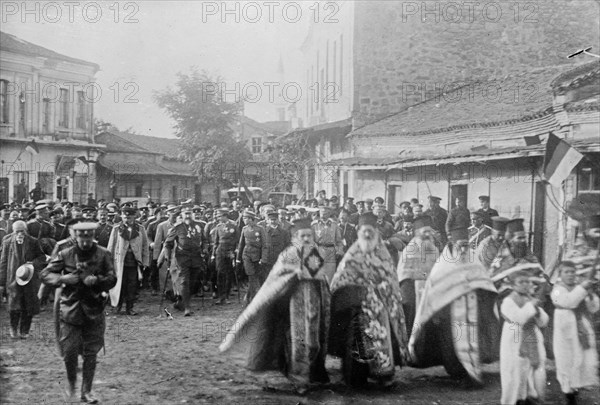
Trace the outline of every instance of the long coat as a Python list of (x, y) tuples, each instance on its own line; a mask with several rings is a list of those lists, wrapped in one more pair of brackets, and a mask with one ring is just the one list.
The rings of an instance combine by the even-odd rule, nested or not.
[[(2, 241), (2, 252), (0, 258), (0, 286), (6, 286), (8, 298), (8, 307), (9, 311), (25, 311), (30, 315), (34, 315), (40, 312), (40, 305), (37, 295), (40, 284), (39, 271), (44, 267), (45, 261), (45, 256), (39, 247), (38, 240), (28, 235), (24, 235), (24, 241), (22, 246), (21, 255), (18, 254), (16, 236), (15, 232), (4, 237)], [(24, 286), (19, 286), (16, 281), (16, 271), (18, 267), (28, 262), (33, 262), (35, 270), (33, 277), (29, 283)]]
[[(587, 386), (598, 385), (598, 354), (596, 348), (596, 341), (593, 326), (588, 316), (592, 317), (599, 309), (599, 299), (597, 295), (588, 296), (588, 291), (579, 285), (569, 291), (566, 285), (558, 283), (554, 286), (551, 296), (555, 305), (554, 318), (554, 332), (553, 336), (557, 378), (563, 391), (567, 393), (579, 388)], [(579, 340), (577, 322), (575, 311), (583, 303), (588, 314), (581, 317), (581, 326), (584, 332), (583, 339), (587, 340), (589, 347), (585, 350)]]
[(138, 236), (128, 241), (123, 238), (119, 233), (120, 227), (118, 226), (112, 229), (107, 249), (112, 253), (113, 257), (115, 272), (117, 276), (117, 283), (109, 292), (112, 306), (117, 306), (119, 301), (122, 283), (124, 263), (125, 257), (130, 246), (136, 260), (144, 266), (149, 266), (149, 245), (146, 231), (140, 224), (134, 224), (139, 232)]

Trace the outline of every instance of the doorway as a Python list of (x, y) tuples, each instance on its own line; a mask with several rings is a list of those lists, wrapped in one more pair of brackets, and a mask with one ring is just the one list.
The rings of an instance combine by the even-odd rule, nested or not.
[(392, 215), (396, 214), (399, 209), (399, 205), (401, 201), (402, 197), (401, 192), (401, 185), (388, 185), (388, 193), (387, 197), (388, 203), (388, 212)]
[(450, 209), (452, 209), (456, 207), (456, 198), (461, 198), (466, 202), (469, 200), (467, 199), (468, 195), (467, 184), (455, 184), (457, 185), (452, 185), (450, 189), (450, 196), (449, 201)]

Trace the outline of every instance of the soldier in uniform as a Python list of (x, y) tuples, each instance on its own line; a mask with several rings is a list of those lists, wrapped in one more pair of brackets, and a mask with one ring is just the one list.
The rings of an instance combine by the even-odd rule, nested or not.
[(314, 235), (314, 239), (317, 245), (319, 253), (325, 261), (323, 268), (324, 273), (330, 281), (334, 274), (338, 263), (343, 256), (344, 251), (341, 231), (336, 221), (330, 217), (331, 213), (331, 207), (319, 206), (319, 218), (314, 220), (311, 224)]
[[(510, 219), (496, 216), (492, 218), (492, 223), (491, 234), (482, 240), (476, 250), (476, 255), (479, 260), (485, 267), (489, 271), (490, 271), (492, 263), (498, 254), (505, 238), (506, 227)], [(481, 214), (475, 213), (479, 215)]]
[(85, 218), (87, 220), (93, 220), (95, 216), (96, 207), (92, 206), (86, 206), (82, 207), (82, 212), (83, 218)]
[(217, 298), (216, 291), (217, 286), (216, 281), (217, 280), (216, 271), (215, 260), (210, 258), (212, 256), (213, 246), (214, 229), (218, 223), (217, 219), (214, 216), (214, 210), (211, 208), (207, 208), (204, 213), (204, 217), (206, 221), (205, 232), (207, 247), (207, 251), (212, 253), (207, 256), (207, 270), (205, 274), (205, 278), (203, 284), (204, 292), (213, 291), (213, 295), (212, 298)]
[[(191, 316), (190, 303), (190, 297), (194, 290), (194, 285), (200, 280), (205, 268), (202, 254), (206, 249), (206, 242), (202, 224), (193, 220), (193, 216), (192, 207), (187, 206), (182, 209), (183, 222), (177, 224), (170, 229), (165, 241), (165, 249), (164, 256), (168, 261), (174, 248), (175, 250), (175, 259), (178, 267), (177, 290), (181, 295), (181, 305), (176, 307), (184, 310), (184, 316)], [(159, 259), (158, 266), (162, 266), (162, 261)], [(176, 249), (175, 242), (177, 243)]]
[(463, 238), (464, 234), (468, 234), (468, 230), (471, 222), (470, 216), (470, 212), (466, 207), (466, 201), (461, 197), (457, 197), (455, 201), (456, 206), (450, 211), (445, 224), (446, 233), (450, 241), (454, 243)]
[(348, 250), (358, 238), (356, 229), (355, 225), (349, 222), (350, 213), (346, 209), (342, 209), (339, 214), (339, 225), (341, 232), (344, 253), (348, 251)]
[(289, 213), (286, 209), (284, 209), (280, 208), (279, 210), (278, 208), (279, 219), (279, 223), (284, 230), (288, 232), (290, 232), (292, 227), (292, 224), (287, 220)]
[(481, 208), (477, 212), (481, 214), (483, 219), (484, 224), (491, 227), (493, 222), (492, 217), (499, 216), (498, 212), (494, 209), (490, 208), (490, 200), (489, 196), (483, 195), (478, 197), (480, 202)]
[(149, 283), (152, 290), (152, 295), (156, 295), (160, 289), (159, 282), (159, 277), (157, 261), (154, 254), (155, 244), (154, 242), (156, 237), (158, 225), (165, 221), (167, 217), (163, 207), (158, 206), (152, 220), (148, 225), (146, 229), (149, 242), (151, 262), (149, 272)]
[(267, 218), (264, 226), (265, 232), (265, 248), (263, 251), (262, 260), (262, 267), (260, 277), (260, 285), (265, 281), (277, 259), (280, 253), (289, 245), (291, 237), (290, 233), (283, 228), (279, 222), (277, 212), (271, 211), (267, 214)]
[(104, 345), (105, 319), (104, 312), (106, 292), (112, 288), (117, 281), (110, 252), (96, 244), (93, 239), (97, 224), (86, 222), (76, 224), (72, 227), (76, 233), (77, 244), (58, 253), (41, 273), (41, 277), (44, 283), (55, 288), (64, 284), (60, 297), (60, 316), (57, 327), (59, 347), (67, 370), (67, 393), (70, 400), (74, 396), (77, 377), (78, 353), (83, 356), (81, 401), (92, 404), (99, 402), (91, 393), (96, 366), (96, 355)]
[(423, 213), (428, 216), (432, 219), (433, 229), (439, 233), (440, 241), (442, 247), (446, 245), (447, 241), (446, 224), (448, 216), (448, 212), (444, 209), (440, 207), (441, 198), (436, 196), (428, 196), (429, 204), (429, 209)]
[(108, 217), (107, 216), (108, 211), (104, 208), (99, 208), (97, 214), (98, 227), (95, 231), (95, 238), (100, 246), (107, 248), (110, 236), (113, 226), (107, 222)]
[(488, 226), (483, 223), (483, 217), (481, 213), (477, 212), (472, 212), (470, 216), (472, 225), (469, 229), (469, 244), (472, 250), (476, 250), (480, 243), (486, 238), (492, 234), (492, 228)]
[(60, 241), (65, 233), (65, 225), (61, 223), (62, 215), (62, 210), (60, 207), (53, 210), (49, 212), (49, 222), (53, 230), (51, 238), (57, 241)]
[(30, 236), (37, 239), (48, 238), (54, 238), (53, 230), (50, 223), (48, 221), (49, 217), (48, 206), (46, 203), (38, 203), (35, 208), (35, 218), (28, 221), (27, 224), (27, 231)]
[(236, 261), (238, 265), (243, 264), (245, 272), (248, 277), (248, 290), (246, 296), (246, 305), (251, 302), (262, 283), (261, 276), (262, 257), (266, 248), (265, 243), (265, 230), (256, 224), (257, 215), (250, 210), (245, 210), (242, 215), (244, 220), (245, 225), (242, 230), (238, 248), (237, 259)]
[(239, 230), (234, 222), (228, 218), (229, 209), (219, 209), (217, 213), (219, 224), (214, 228), (213, 247), (212, 258), (216, 263), (218, 300), (215, 304), (220, 305), (229, 303), (228, 299), (231, 287), (231, 279), (234, 275), (233, 261), (235, 260), (235, 251), (239, 238)]
[[(157, 225), (156, 233), (153, 246), (153, 259), (158, 262), (158, 260), (164, 246), (165, 241), (169, 231), (177, 222), (177, 218), (179, 214), (179, 207), (173, 204), (168, 204), (166, 211), (168, 219)], [(168, 273), (170, 269), (168, 265), (161, 274), (161, 266), (158, 266), (159, 280), (159, 285), (165, 285)], [(170, 264), (170, 261), (166, 260), (164, 261)]]

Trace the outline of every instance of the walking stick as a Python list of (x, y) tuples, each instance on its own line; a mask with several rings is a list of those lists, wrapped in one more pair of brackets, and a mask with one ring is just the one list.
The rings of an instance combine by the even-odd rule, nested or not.
[(240, 289), (237, 271), (238, 269), (238, 267), (236, 263), (235, 258), (233, 258), (232, 261), (234, 271), (234, 275), (236, 283), (237, 292), (238, 302), (239, 303), (241, 302), (240, 293)]
[[(171, 262), (167, 261), (167, 273), (165, 278), (165, 282), (163, 288), (161, 296), (161, 300), (159, 306), (159, 311), (160, 315), (158, 316), (162, 317), (162, 307), (166, 293), (168, 282), (171, 277), (170, 268), (170, 263)], [(160, 267), (159, 270), (160, 272)]]

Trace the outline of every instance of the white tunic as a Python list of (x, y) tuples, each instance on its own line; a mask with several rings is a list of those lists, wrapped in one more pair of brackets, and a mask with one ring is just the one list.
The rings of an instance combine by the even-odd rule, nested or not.
[[(534, 336), (526, 336), (523, 332), (523, 325), (528, 321), (536, 316), (536, 307), (530, 302), (526, 303), (523, 307), (519, 307), (509, 294), (503, 301), (501, 307), (501, 312), (505, 319), (511, 320), (504, 322), (501, 339), (500, 354), (500, 367), (502, 394), (500, 404), (513, 404), (528, 397), (543, 399), (546, 380), (545, 362), (546, 358), (543, 336), (539, 328), (547, 325), (549, 319), (547, 314), (539, 307), (539, 315), (535, 318)], [(533, 368), (529, 359), (519, 356), (520, 347), (523, 339), (529, 339), (537, 342), (540, 363), (537, 369)]]
[(563, 392), (569, 393), (578, 388), (587, 386), (598, 385), (598, 354), (596, 348), (596, 340), (593, 326), (587, 317), (581, 317), (586, 336), (590, 346), (587, 350), (583, 349), (578, 337), (576, 318), (574, 310), (584, 299), (589, 312), (593, 314), (599, 310), (600, 305), (598, 296), (594, 294), (590, 297), (583, 287), (577, 286), (570, 291), (563, 285), (555, 284), (551, 296), (555, 306), (553, 343), (556, 365), (556, 373)]

